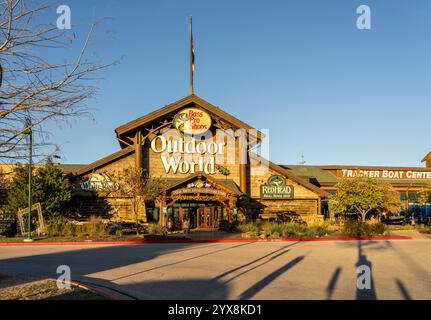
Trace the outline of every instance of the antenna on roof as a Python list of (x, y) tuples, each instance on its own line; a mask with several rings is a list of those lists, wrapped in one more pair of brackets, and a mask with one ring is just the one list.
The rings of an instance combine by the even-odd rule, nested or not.
[(305, 165), (306, 163), (305, 158), (304, 160), (304, 155), (302, 152), (301, 157), (301, 161), (298, 163), (301, 165)]

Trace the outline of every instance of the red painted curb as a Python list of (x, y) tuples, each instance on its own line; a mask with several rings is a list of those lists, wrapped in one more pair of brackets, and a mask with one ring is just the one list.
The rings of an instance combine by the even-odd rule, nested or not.
[[(79, 282), (75, 281), (61, 281), (69, 284), (89, 291), (99, 295), (106, 298), (110, 300), (122, 300), (121, 298), (112, 294), (96, 288), (90, 285), (86, 284), (85, 285)], [(46, 280), (57, 282), (57, 279), (51, 278), (50, 278)]]
[(219, 239), (197, 240), (146, 240), (124, 241), (93, 241), (71, 242), (73, 241), (65, 242), (10, 242), (0, 243), (0, 246), (29, 246), (64, 245), (121, 245), (144, 244), (161, 244), (184, 243), (231, 243), (240, 242), (247, 243), (262, 242), (260, 243), (269, 242), (305, 242), (328, 241), (347, 241), (370, 240), (378, 241), (387, 240), (411, 240), (413, 237), (405, 236), (382, 236), (380, 237), (371, 237), (357, 238), (353, 237), (337, 238), (293, 238), (271, 239)]

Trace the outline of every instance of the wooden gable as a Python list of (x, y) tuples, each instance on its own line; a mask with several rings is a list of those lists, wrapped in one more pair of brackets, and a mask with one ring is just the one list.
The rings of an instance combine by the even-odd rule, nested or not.
[(425, 162), (427, 168), (431, 168), (431, 152), (429, 152), (422, 160), (422, 162)]
[(121, 147), (124, 148), (133, 144), (137, 132), (140, 132), (144, 138), (153, 136), (161, 132), (165, 129), (170, 128), (172, 124), (172, 120), (176, 113), (182, 108), (191, 107), (201, 108), (209, 113), (213, 120), (213, 127), (220, 129), (246, 129), (252, 135), (255, 133), (254, 137), (258, 143), (264, 136), (264, 134), (233, 116), (199, 97), (193, 94), (152, 112), (144, 116), (123, 125), (115, 129), (116, 135)]

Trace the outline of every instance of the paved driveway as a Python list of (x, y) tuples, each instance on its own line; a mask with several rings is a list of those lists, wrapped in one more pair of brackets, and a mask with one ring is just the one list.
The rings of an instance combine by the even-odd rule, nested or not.
[[(431, 299), (431, 240), (400, 240), (396, 241), (356, 241), (244, 243), (167, 244), (79, 246), (0, 247), (0, 274), (12, 274), (42, 277), (56, 277), (57, 265), (70, 265), (73, 279), (115, 289), (141, 299)], [(357, 290), (356, 283), (357, 276), (356, 269), (359, 264), (371, 267), (372, 286), (370, 290)]]

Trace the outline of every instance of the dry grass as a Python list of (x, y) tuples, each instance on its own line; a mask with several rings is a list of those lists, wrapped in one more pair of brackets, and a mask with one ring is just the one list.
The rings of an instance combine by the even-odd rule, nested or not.
[(15, 278), (4, 276), (0, 276), (0, 300), (105, 300), (107, 299), (90, 291), (74, 286), (69, 289), (58, 289), (55, 281), (45, 280), (34, 280)]

